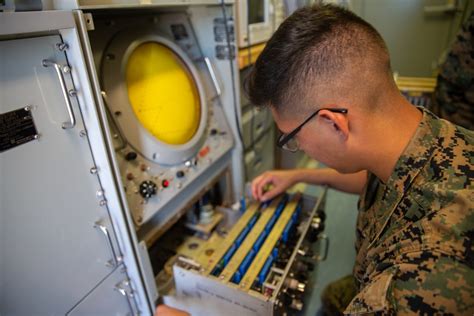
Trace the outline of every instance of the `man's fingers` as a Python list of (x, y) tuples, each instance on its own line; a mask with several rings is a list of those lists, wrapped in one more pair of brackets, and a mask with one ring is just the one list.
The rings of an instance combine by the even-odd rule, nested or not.
[(251, 189), (253, 197), (258, 200), (258, 184), (263, 176), (263, 175), (264, 174), (260, 175), (253, 180), (251, 185)]
[(260, 180), (257, 185), (257, 192), (258, 200), (262, 200), (262, 197), (265, 192), (265, 186), (268, 184), (272, 183), (273, 179), (273, 177), (269, 174), (264, 174)]

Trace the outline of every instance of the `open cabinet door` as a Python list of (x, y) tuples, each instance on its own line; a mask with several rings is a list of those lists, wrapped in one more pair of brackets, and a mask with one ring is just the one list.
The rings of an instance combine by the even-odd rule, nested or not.
[(96, 157), (103, 149), (96, 150), (97, 140), (91, 141), (91, 135), (100, 131), (98, 118), (88, 83), (79, 81), (80, 76), (73, 71), (85, 71), (84, 61), (70, 51), (81, 51), (72, 12), (30, 12), (26, 13), (0, 13), (2, 28), (0, 32), (0, 289), (0, 315), (37, 315), (66, 314), (73, 310), (78, 314), (88, 314), (92, 311), (107, 311), (108, 315), (149, 314), (151, 309), (144, 297), (141, 280), (129, 277), (139, 274), (132, 258), (123, 259), (125, 255), (130, 256), (130, 250), (123, 250), (128, 237), (114, 225), (111, 218), (123, 216), (119, 209), (112, 215), (105, 195), (110, 191), (104, 188), (103, 183), (113, 183), (112, 173), (103, 162), (108, 157)]

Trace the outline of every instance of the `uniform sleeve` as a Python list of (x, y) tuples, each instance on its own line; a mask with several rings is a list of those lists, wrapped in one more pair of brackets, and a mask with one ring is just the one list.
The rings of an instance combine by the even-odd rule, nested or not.
[(421, 251), (402, 255), (401, 263), (394, 265), (375, 276), (358, 294), (346, 309), (345, 314), (354, 315), (370, 314), (383, 315), (474, 315), (474, 269), (467, 264), (461, 262), (455, 258), (451, 258), (442, 254), (428, 251)]

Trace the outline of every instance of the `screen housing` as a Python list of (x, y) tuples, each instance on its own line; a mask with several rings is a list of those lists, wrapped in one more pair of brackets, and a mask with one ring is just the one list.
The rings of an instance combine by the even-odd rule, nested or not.
[(272, 0), (245, 0), (237, 2), (237, 26), (238, 46), (241, 48), (247, 47), (267, 41), (271, 36), (274, 30), (274, 8)]

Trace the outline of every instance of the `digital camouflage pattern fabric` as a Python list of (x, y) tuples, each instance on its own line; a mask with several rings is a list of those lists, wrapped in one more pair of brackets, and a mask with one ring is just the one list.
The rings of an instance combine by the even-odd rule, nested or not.
[(474, 315), (474, 132), (452, 124), (423, 109), (423, 118), (415, 134), (399, 159), (389, 180), (384, 184), (371, 175), (360, 201), (357, 227), (356, 262), (353, 272), (360, 290), (346, 309), (345, 314), (358, 314), (373, 313), (383, 315)]
[(433, 95), (432, 110), (435, 114), (456, 124), (472, 130), (474, 130), (474, 11), (460, 31), (445, 61), (441, 67), (437, 80), (437, 86)]

